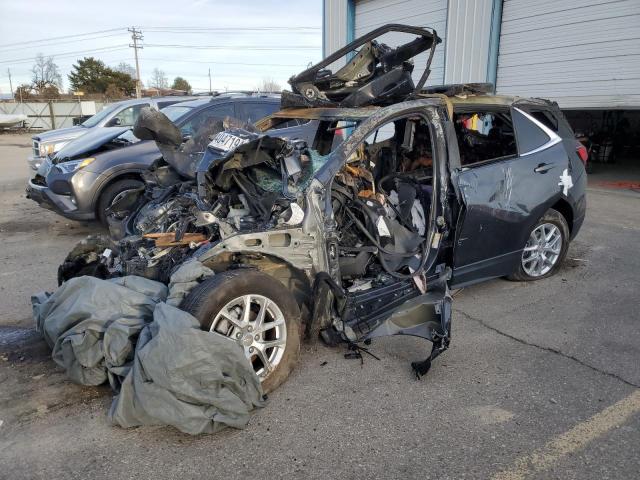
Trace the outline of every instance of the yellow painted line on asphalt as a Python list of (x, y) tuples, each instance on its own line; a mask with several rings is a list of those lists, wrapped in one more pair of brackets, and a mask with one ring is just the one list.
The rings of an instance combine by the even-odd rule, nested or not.
[(613, 429), (622, 425), (634, 414), (640, 412), (640, 390), (636, 390), (634, 393), (612, 405), (566, 432), (556, 437), (539, 449), (530, 454), (518, 459), (510, 469), (500, 472), (493, 476), (491, 480), (523, 480), (529, 475), (547, 470), (564, 457), (583, 448), (593, 440)]

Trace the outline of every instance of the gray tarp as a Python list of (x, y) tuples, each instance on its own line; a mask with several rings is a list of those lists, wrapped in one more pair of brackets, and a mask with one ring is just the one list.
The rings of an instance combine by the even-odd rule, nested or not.
[(198, 321), (192, 315), (162, 302), (170, 298), (177, 304), (199, 280), (214, 273), (195, 261), (186, 263), (172, 276), (169, 290), (161, 283), (135, 276), (106, 280), (86, 276), (68, 280), (53, 294), (39, 294), (32, 297), (33, 310), (36, 327), (51, 348), (53, 361), (64, 368), (74, 382), (86, 385), (100, 385), (108, 380), (117, 394), (108, 413), (111, 421), (124, 427), (167, 424), (191, 434), (215, 432), (227, 425), (242, 429), (249, 420), (249, 411), (263, 404), (260, 382), (239, 345), (232, 341), (200, 330)]

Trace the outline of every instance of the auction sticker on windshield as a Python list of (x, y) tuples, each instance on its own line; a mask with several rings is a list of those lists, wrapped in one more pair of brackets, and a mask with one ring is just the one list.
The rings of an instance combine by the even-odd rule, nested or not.
[(248, 143), (250, 139), (237, 136), (228, 132), (220, 132), (215, 136), (209, 144), (209, 148), (210, 147), (227, 152), (233, 150), (239, 146), (243, 144)]

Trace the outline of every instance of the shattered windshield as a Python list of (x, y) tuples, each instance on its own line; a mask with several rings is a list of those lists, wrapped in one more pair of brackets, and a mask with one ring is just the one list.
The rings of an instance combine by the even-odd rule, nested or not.
[(345, 120), (332, 119), (319, 122), (311, 143), (295, 137), (276, 137), (277, 129), (262, 135), (237, 129), (226, 130), (215, 135), (208, 147), (209, 159), (202, 162), (209, 165), (209, 169), (216, 172), (216, 183), (225, 187), (242, 177), (267, 194), (274, 194), (290, 199), (307, 188), (320, 169), (326, 164), (332, 154), (352, 133), (359, 123), (351, 119)]

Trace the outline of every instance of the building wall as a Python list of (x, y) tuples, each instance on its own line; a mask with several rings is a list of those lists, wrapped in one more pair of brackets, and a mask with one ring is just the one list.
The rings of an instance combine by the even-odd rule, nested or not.
[(445, 55), (446, 61), (444, 83), (449, 84), (454, 83), (487, 82), (487, 76), (491, 24), (494, 0), (449, 0), (448, 5), (447, 26), (447, 39)]
[[(347, 24), (348, 0), (324, 0), (323, 7), (323, 56), (325, 57), (342, 47), (347, 43)], [(344, 61), (334, 63), (328, 68), (336, 69), (334, 68), (344, 65)]]
[[(432, 71), (426, 85), (442, 84), (444, 79), (444, 55), (447, 38), (447, 0), (357, 0), (355, 4), (355, 37), (360, 36), (376, 28), (388, 23), (398, 23), (434, 28), (443, 43), (437, 46), (431, 66)], [(412, 37), (406, 34), (389, 33), (379, 40), (392, 46), (410, 41)], [(424, 70), (428, 56), (427, 51), (416, 57), (413, 77), (417, 81)]]

